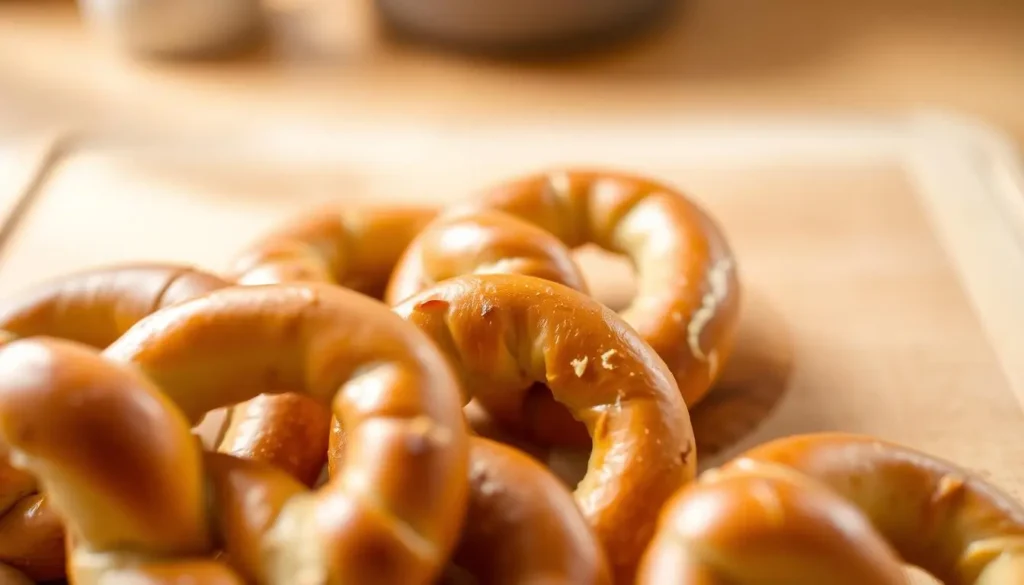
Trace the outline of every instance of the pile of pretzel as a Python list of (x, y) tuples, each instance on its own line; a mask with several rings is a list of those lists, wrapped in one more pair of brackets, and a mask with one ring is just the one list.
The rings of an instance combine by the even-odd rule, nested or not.
[[(751, 585), (884, 585), (908, 583), (903, 563), (918, 565), (948, 585), (1024, 585), (1024, 508), (985, 481), (935, 457), (872, 438), (838, 433), (782, 437), (697, 478), (696, 451), (688, 410), (711, 390), (732, 349), (740, 302), (736, 262), (716, 222), (677, 189), (653, 180), (624, 174), (566, 170), (510, 181), (451, 209), (317, 210), (253, 244), (223, 277), (185, 266), (137, 265), (92, 270), (57, 279), (0, 305), (0, 584), (68, 581), (79, 585), (212, 584)], [(591, 298), (571, 251), (588, 243), (628, 257), (637, 272), (637, 295), (619, 314)], [(592, 445), (587, 472), (573, 493), (533, 457), (480, 435), (481, 423), (467, 412), (525, 441), (556, 446)], [(204, 447), (194, 430), (209, 412), (223, 408), (230, 414), (212, 446)]]

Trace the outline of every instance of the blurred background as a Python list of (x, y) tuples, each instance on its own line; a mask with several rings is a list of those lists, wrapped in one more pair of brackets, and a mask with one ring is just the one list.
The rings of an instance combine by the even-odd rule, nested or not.
[(1010, 134), (1019, 145), (1024, 139), (1024, 2), (1015, 0), (507, 0), (59, 0), (0, 0), (0, 124), (135, 120), (180, 125), (215, 120), (221, 124), (297, 120), (318, 123), (382, 120), (425, 124), (453, 121), (571, 118), (597, 122), (615, 118), (829, 112), (894, 113), (926, 105), (973, 115)]

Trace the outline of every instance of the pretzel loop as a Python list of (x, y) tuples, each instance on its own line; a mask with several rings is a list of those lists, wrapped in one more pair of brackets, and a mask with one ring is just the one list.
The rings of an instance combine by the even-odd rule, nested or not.
[(429, 583), (450, 553), (461, 525), (466, 495), (467, 439), (454, 376), (423, 336), (370, 298), (338, 288), (311, 285), (230, 288), (160, 311), (137, 324), (105, 352), (108, 357), (135, 364), (194, 421), (213, 408), (242, 402), (262, 393), (301, 392), (332, 408), (346, 430), (348, 443), (342, 472), (319, 491), (291, 498), (264, 539), (263, 578), (279, 584), (299, 576), (329, 575), (333, 581), (367, 583)]
[(653, 532), (658, 506), (695, 474), (694, 440), (687, 412), (670, 373), (644, 342), (616, 314), (583, 294), (533, 277), (501, 275), (473, 275), (447, 280), (395, 307), (395, 312), (420, 327), (441, 347), (476, 398), (491, 411), (514, 424), (522, 419), (522, 403), (534, 383), (546, 384), (554, 398), (586, 426), (594, 444), (588, 472), (574, 493), (577, 501), (601, 542), (618, 580), (630, 580), (637, 560)]
[(692, 408), (707, 393), (731, 352), (738, 315), (740, 291), (735, 262), (727, 241), (713, 220), (678, 190), (646, 178), (618, 173), (568, 169), (511, 181), (486, 192), (479, 206), (504, 211), (540, 226), (574, 248), (591, 242), (609, 251), (627, 256), (636, 268), (638, 293), (622, 315), (665, 361), (674, 375), (686, 403)]

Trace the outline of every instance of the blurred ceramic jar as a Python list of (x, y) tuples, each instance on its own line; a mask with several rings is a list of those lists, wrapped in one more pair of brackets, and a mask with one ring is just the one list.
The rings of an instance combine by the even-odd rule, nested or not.
[(499, 50), (518, 50), (549, 47), (577, 41), (598, 40), (629, 30), (649, 20), (673, 0), (375, 0), (385, 19), (401, 30), (447, 44)]
[(204, 57), (233, 50), (253, 39), (263, 27), (263, 12), (259, 0), (78, 0), (84, 21), (106, 41), (132, 53), (162, 57)]

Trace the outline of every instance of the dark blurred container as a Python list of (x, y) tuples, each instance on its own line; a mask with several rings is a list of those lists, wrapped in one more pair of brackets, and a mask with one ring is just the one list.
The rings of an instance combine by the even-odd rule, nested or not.
[(552, 49), (565, 46), (597, 43), (619, 37), (650, 21), (674, 0), (375, 0), (385, 19), (401, 31), (447, 45), (491, 51), (522, 51)]

